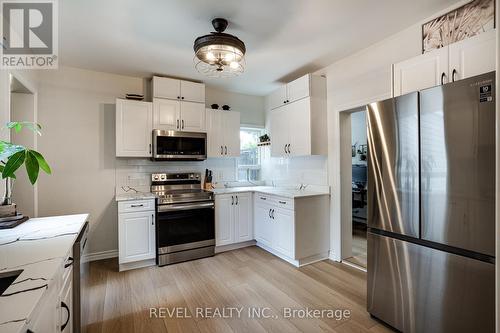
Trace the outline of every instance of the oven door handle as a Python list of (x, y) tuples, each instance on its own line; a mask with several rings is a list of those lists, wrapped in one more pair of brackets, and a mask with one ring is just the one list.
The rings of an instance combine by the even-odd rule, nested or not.
[(191, 210), (209, 208), (213, 208), (214, 206), (214, 202), (210, 202), (208, 203), (184, 204), (172, 205), (162, 205), (158, 206), (158, 212), (166, 212), (184, 210)]

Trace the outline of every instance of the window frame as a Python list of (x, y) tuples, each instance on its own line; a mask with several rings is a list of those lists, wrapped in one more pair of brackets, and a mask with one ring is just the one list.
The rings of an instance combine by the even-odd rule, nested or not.
[[(257, 145), (258, 155), (258, 164), (249, 164), (251, 165), (241, 164), (240, 166), (240, 158), (237, 159), (236, 164), (236, 170), (237, 180), (240, 181), (247, 181), (247, 179), (243, 180), (239, 179), (239, 171), (242, 170), (261, 170), (262, 166), (262, 158), (260, 150), (259, 152), (259, 148)], [(259, 136), (263, 135), (265, 131), (265, 127), (263, 126), (255, 125), (251, 125), (241, 124), (240, 127), (240, 132), (243, 130), (256, 131), (261, 132)], [(241, 154), (241, 141), (240, 143), (240, 156)]]

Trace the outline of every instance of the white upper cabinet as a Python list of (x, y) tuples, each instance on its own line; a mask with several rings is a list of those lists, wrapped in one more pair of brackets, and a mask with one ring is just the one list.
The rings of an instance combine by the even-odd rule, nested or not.
[(307, 74), (287, 84), (283, 85), (275, 91), (269, 95), (268, 100), (269, 106), (268, 104), (269, 109), (274, 109), (283, 105), (311, 96), (312, 79), (315, 77), (311, 74)]
[(424, 54), (420, 56), (409, 59), (394, 65), (394, 95), (397, 96), (446, 83), (449, 81), (448, 70), (448, 47), (444, 47)]
[(188, 81), (180, 80), (180, 92), (181, 100), (192, 102), (196, 102), (205, 104), (205, 84)]
[(151, 157), (152, 126), (152, 122), (153, 110), (152, 103), (147, 102), (118, 99), (116, 101), (116, 157)]
[(165, 130), (178, 130), (180, 126), (181, 113), (181, 102), (176, 100), (165, 99), (157, 98), (153, 98), (153, 105), (154, 106), (153, 113), (153, 125), (154, 129)]
[(203, 83), (199, 83), (171, 78), (161, 77), (154, 76), (152, 83), (153, 97), (157, 98), (174, 99), (188, 101), (201, 103), (205, 103), (205, 86)]
[(161, 77), (154, 76), (152, 82), (153, 98), (179, 99), (181, 98), (180, 84), (180, 80), (171, 78)]
[(236, 157), (240, 156), (240, 113), (233, 111), (222, 111), (210, 109), (206, 109), (206, 120), (207, 142), (208, 147), (207, 152), (207, 157)]
[(286, 85), (283, 85), (268, 96), (269, 109), (274, 109), (283, 105), (286, 104), (287, 94), (287, 89)]
[(287, 146), (290, 137), (289, 132), (290, 127), (289, 124), (289, 119), (287, 115), (287, 108), (285, 105), (270, 112), (270, 122), (271, 142), (272, 140), (271, 149), (271, 156), (283, 156), (287, 155)]
[(223, 138), (224, 152), (226, 157), (240, 157), (240, 113), (232, 111), (222, 111), (222, 127), (221, 131), (223, 134)]
[(206, 129), (205, 119), (206, 119), (205, 109), (205, 105), (200, 103), (190, 102), (181, 102), (180, 130), (184, 131), (195, 132), (204, 132)]
[(449, 45), (450, 62), (449, 67), (451, 71), (450, 76), (452, 80), (458, 80), (486, 73), (495, 70), (496, 66), (496, 58), (495, 60), (496, 51), (495, 34), (496, 30), (491, 30), (453, 44)]
[(291, 103), (300, 99), (308, 97), (310, 94), (310, 85), (311, 75), (309, 74), (295, 80), (291, 82), (286, 85), (287, 93), (286, 103)]
[(495, 62), (496, 48), (495, 36), (496, 30), (490, 30), (473, 37), (460, 41), (438, 49), (398, 63), (394, 64), (393, 71), (394, 87), (394, 97), (408, 93), (486, 73), (495, 70), (496, 66)]
[(288, 127), (289, 125), (289, 137), (287, 149), (289, 156), (303, 156), (312, 154), (312, 148), (311, 141), (312, 137), (311, 128), (311, 103), (309, 98), (305, 98), (297, 101), (286, 106), (286, 116), (289, 120)]
[[(288, 96), (284, 104), (271, 110), (269, 114), (270, 118), (271, 156), (275, 157), (323, 155), (327, 153), (327, 117), (326, 94), (326, 81), (324, 77), (312, 75), (308, 75), (300, 78), (287, 85)], [(272, 95), (267, 98), (272, 99)]]

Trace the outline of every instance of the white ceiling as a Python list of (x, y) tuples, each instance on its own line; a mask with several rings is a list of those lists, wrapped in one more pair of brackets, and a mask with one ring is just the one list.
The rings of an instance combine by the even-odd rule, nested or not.
[[(154, 73), (204, 81), (208, 84), (236, 92), (258, 95), (269, 93), (281, 82), (326, 66), (337, 60), (393, 34), (459, 1), (456, 0), (244, 0), (87, 0), (81, 1), (59, 0), (60, 20), (60, 62), (65, 65), (132, 76), (147, 77)], [(229, 26), (226, 32), (236, 35), (245, 42), (247, 48), (246, 71), (240, 77), (228, 79), (208, 79), (197, 72), (193, 65), (193, 42), (195, 38), (213, 30), (210, 22), (215, 16), (229, 19)]]

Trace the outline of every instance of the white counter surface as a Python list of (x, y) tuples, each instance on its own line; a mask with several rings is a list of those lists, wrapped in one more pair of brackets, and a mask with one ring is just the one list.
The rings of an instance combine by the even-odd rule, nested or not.
[(148, 192), (141, 192), (137, 193), (133, 192), (135, 193), (129, 193), (117, 194), (115, 197), (116, 202), (121, 201), (139, 200), (156, 199), (156, 195), (152, 193)]
[(13, 332), (21, 332), (37, 305), (40, 301), (59, 268), (62, 266), (80, 231), (88, 219), (89, 214), (71, 215), (31, 219), (14, 228), (0, 230), (0, 273), (18, 270), (24, 270), (0, 297), (0, 332), (4, 333)]
[(215, 189), (211, 190), (216, 194), (227, 194), (247, 192), (254, 192), (271, 195), (274, 195), (292, 199), (304, 197), (314, 196), (321, 195), (330, 195), (328, 188), (324, 186), (318, 187), (313, 187), (300, 190), (296, 188), (284, 187), (260, 186), (254, 186), (252, 187), (234, 187)]

